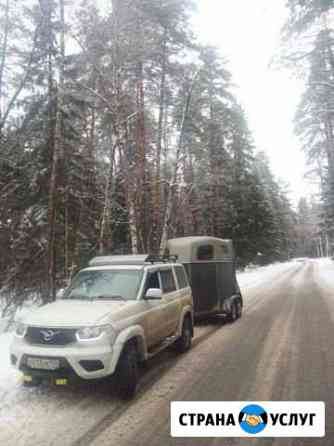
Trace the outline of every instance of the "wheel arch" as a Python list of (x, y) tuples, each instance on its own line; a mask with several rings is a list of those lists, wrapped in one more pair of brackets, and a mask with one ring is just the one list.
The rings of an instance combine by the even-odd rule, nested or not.
[(178, 331), (179, 336), (181, 336), (183, 324), (185, 319), (188, 318), (190, 319), (191, 323), (191, 330), (192, 338), (194, 335), (194, 316), (192, 307), (190, 305), (185, 307), (184, 307), (182, 312), (181, 315), (179, 324)]
[(113, 347), (113, 355), (111, 368), (113, 372), (116, 368), (120, 357), (125, 347), (129, 343), (133, 343), (136, 347), (138, 354), (138, 361), (144, 361), (147, 357), (147, 348), (144, 331), (141, 326), (137, 325), (137, 326), (128, 327), (128, 328), (120, 332), (117, 337), (115, 343)]

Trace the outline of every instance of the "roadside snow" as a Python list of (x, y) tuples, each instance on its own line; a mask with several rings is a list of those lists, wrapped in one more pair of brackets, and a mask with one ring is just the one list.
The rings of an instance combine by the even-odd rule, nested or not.
[[(2, 318), (0, 316), (0, 335), (5, 331), (11, 331), (7, 328), (12, 329), (14, 324), (12, 323), (23, 318), (31, 311), (35, 308), (40, 305), (39, 299), (31, 299), (25, 302), (24, 302), (22, 306), (17, 307), (13, 314), (11, 316), (7, 316)], [(4, 305), (3, 300), (0, 299), (0, 315)]]
[(282, 273), (290, 269), (295, 262), (287, 262), (283, 263), (276, 263), (269, 265), (261, 267), (257, 267), (253, 269), (246, 269), (245, 271), (237, 273), (237, 278), (240, 288), (253, 288), (257, 286), (263, 282), (269, 280), (278, 274)]
[(0, 394), (1, 406), (4, 407), (8, 401), (8, 403), (13, 400), (13, 396), (15, 392), (20, 386), (20, 380), (19, 373), (13, 369), (10, 363), (9, 348), (12, 339), (13, 333), (4, 333), (0, 335)]
[(334, 262), (332, 259), (328, 258), (322, 258), (324, 259), (319, 259), (316, 261), (318, 266), (317, 270), (317, 274), (318, 282), (323, 288), (332, 289), (333, 291), (334, 287)]

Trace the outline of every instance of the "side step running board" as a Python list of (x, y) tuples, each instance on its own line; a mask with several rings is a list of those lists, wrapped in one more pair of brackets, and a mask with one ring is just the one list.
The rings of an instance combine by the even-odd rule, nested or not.
[(153, 350), (148, 351), (148, 354), (147, 359), (149, 359), (153, 357), (174, 343), (178, 338), (178, 336), (172, 336), (167, 338), (159, 344), (152, 349)]

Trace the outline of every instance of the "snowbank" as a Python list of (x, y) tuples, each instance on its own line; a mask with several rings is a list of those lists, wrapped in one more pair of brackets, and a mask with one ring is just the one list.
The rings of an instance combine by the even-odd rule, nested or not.
[(317, 270), (317, 280), (319, 284), (325, 288), (330, 289), (334, 289), (334, 262), (332, 259), (328, 258), (324, 258), (322, 259), (317, 259), (316, 262), (318, 267)]
[(270, 265), (250, 269), (246, 269), (245, 271), (237, 273), (237, 278), (240, 288), (252, 288), (257, 286), (263, 282), (269, 280), (278, 274), (282, 273), (290, 269), (293, 262), (287, 262), (283, 263), (275, 263)]
[(10, 316), (2, 318), (0, 316), (0, 335), (4, 332), (10, 330), (12, 330), (14, 326), (14, 322), (22, 318), (31, 311), (35, 308), (40, 305), (39, 301), (35, 300), (29, 300), (26, 302), (24, 302), (22, 306), (18, 307), (12, 316)]
[(4, 333), (0, 335), (0, 399), (2, 408), (4, 408), (6, 404), (12, 404), (16, 392), (19, 391), (20, 385), (20, 374), (10, 365), (9, 347), (12, 339), (13, 333)]

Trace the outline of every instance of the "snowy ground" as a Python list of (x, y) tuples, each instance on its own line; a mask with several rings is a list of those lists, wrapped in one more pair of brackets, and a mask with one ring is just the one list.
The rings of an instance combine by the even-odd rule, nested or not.
[[(103, 391), (93, 389), (88, 397), (86, 389), (56, 389), (52, 388), (26, 389), (22, 387), (19, 373), (10, 366), (9, 357), (9, 347), (13, 333), (2, 333), (0, 337), (0, 417), (2, 426), (0, 430), (0, 444), (6, 446), (31, 444), (29, 443), (55, 445), (66, 443), (59, 443), (59, 438), (56, 434), (57, 428), (71, 419), (76, 419), (76, 428), (71, 423), (66, 427), (69, 438), (81, 429), (87, 429), (110, 411), (110, 401)], [(245, 301), (245, 311), (255, 311), (259, 297), (259, 288), (269, 287), (276, 279), (284, 274), (289, 274), (303, 265), (300, 263), (286, 262), (249, 270), (238, 274), (238, 279)], [(319, 264), (319, 270), (321, 262), (321, 278), (328, 287), (333, 288), (334, 262), (330, 260), (321, 260)], [(17, 429), (26, 431), (23, 436), (17, 436)], [(196, 327), (197, 333), (201, 334), (201, 330), (207, 330), (207, 328)], [(38, 440), (35, 436), (38, 431)], [(50, 440), (45, 442), (46, 437)]]
[(239, 272), (237, 275), (238, 282), (241, 289), (246, 288), (253, 288), (260, 284), (264, 281), (268, 281), (270, 277), (274, 278), (277, 274), (285, 272), (291, 268), (291, 262), (287, 262), (283, 263), (277, 263), (262, 267), (247, 269), (243, 272)]
[[(19, 385), (20, 387), (19, 373), (14, 370), (10, 365), (9, 356), (9, 347), (12, 337), (12, 333), (3, 333), (0, 337), (0, 399), (2, 408), (8, 400), (8, 404), (18, 389)], [(1, 432), (0, 435), (1, 438)]]
[(318, 276), (320, 279), (324, 288), (329, 288), (333, 289), (334, 287), (334, 261), (328, 258), (324, 258), (317, 261), (318, 271)]

